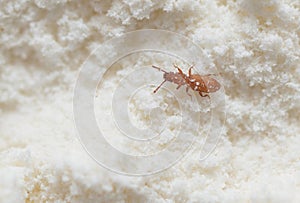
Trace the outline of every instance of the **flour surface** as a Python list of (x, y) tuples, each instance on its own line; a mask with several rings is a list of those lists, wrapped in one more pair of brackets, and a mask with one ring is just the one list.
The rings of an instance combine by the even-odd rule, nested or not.
[[(290, 0), (196, 0), (118, 0), (110, 1), (58, 0), (54, 1), (42, 0), (1, 0), (0, 7), (0, 202), (194, 202), (300, 202), (300, 116), (300, 1)], [(131, 177), (119, 175), (102, 168), (88, 155), (79, 142), (73, 119), (72, 102), (74, 88), (80, 66), (94, 49), (104, 42), (127, 32), (145, 28), (169, 30), (186, 36), (203, 49), (209, 64), (221, 73), (226, 96), (226, 115), (225, 130), (220, 139), (217, 147), (207, 159), (199, 162), (199, 153), (201, 149), (197, 148), (170, 169), (156, 175), (144, 177)], [(105, 132), (113, 134), (107, 140), (126, 153), (155, 153), (162, 150), (172, 138), (180, 119), (180, 113), (176, 102), (162, 90), (154, 101), (150, 88), (139, 92), (130, 102), (129, 112), (132, 117), (132, 123), (143, 128), (151, 125), (148, 114), (142, 114), (152, 108), (172, 106), (166, 111), (161, 113), (160, 119), (167, 121), (167, 131), (151, 146), (129, 144), (125, 142), (108, 125), (103, 127)], [(173, 59), (158, 55), (154, 57), (135, 55), (115, 64), (100, 87), (96, 112), (100, 123), (107, 115), (105, 105), (109, 104), (110, 90), (115, 88), (118, 81), (137, 67), (152, 65), (153, 61), (171, 71)], [(189, 121), (192, 134), (198, 134), (191, 129), (198, 124), (194, 118)], [(183, 97), (187, 97), (187, 106), (190, 101), (183, 88), (180, 93)], [(160, 120), (153, 120), (154, 124), (159, 127)], [(203, 114), (208, 115), (203, 101)], [(175, 84), (167, 84), (168, 88), (176, 88)]]

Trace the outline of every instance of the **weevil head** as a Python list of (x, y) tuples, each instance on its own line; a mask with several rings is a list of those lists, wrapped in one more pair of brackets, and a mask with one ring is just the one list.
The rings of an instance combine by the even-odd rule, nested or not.
[(173, 82), (173, 80), (177, 78), (177, 74), (173, 72), (168, 72), (163, 74), (165, 75), (163, 76), (165, 80), (172, 82)]
[(167, 72), (163, 74), (163, 78), (168, 81), (170, 81), (171, 75), (172, 72), (169, 73)]

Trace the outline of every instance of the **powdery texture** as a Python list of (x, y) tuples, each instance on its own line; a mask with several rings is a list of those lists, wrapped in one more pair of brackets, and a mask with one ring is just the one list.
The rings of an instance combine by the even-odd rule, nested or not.
[[(29, 1), (21, 0), (17, 1), (4, 0), (0, 1), (0, 116), (0, 202), (163, 202), (300, 202), (300, 131), (299, 127), (300, 91), (300, 1), (288, 0), (244, 0), (234, 1), (219, 0), (215, 1), (173, 0), (160, 1), (156, 0), (72, 1), (61, 0), (53, 1), (41, 0)], [(199, 162), (197, 149), (174, 167), (158, 175), (146, 177), (125, 177), (107, 171), (96, 164), (85, 152), (77, 139), (72, 114), (72, 95), (77, 73), (81, 64), (95, 47), (102, 42), (125, 32), (144, 28), (166, 29), (186, 35), (203, 48), (206, 53), (222, 74), (226, 91), (226, 133), (222, 137), (216, 150), (206, 160)]]

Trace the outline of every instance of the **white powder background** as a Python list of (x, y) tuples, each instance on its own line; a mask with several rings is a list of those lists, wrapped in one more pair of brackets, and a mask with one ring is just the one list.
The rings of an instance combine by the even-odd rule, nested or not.
[[(0, 202), (300, 202), (300, 123), (300, 0), (218, 0), (214, 1), (206, 0), (197, 1), (189, 0), (143, 0), (83, 1), (63, 0), (49, 1), (45, 0), (19, 1), (1, 0), (0, 5), (0, 182)], [(129, 31), (144, 28), (165, 29), (183, 34), (202, 47), (223, 75), (226, 92), (226, 133), (222, 136), (217, 148), (205, 161), (199, 162), (197, 150), (172, 168), (158, 175), (146, 177), (128, 177), (109, 172), (95, 163), (83, 149), (77, 138), (73, 120), (72, 107), (73, 90), (80, 65), (98, 44)]]

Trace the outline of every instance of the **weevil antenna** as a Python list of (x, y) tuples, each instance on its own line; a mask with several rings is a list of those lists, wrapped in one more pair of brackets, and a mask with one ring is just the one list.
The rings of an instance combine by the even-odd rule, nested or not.
[(165, 73), (166, 73), (168, 72), (156, 66), (152, 65), (152, 67), (156, 69)]
[(165, 80), (152, 92), (155, 93), (159, 90), (159, 88), (168, 80)]

